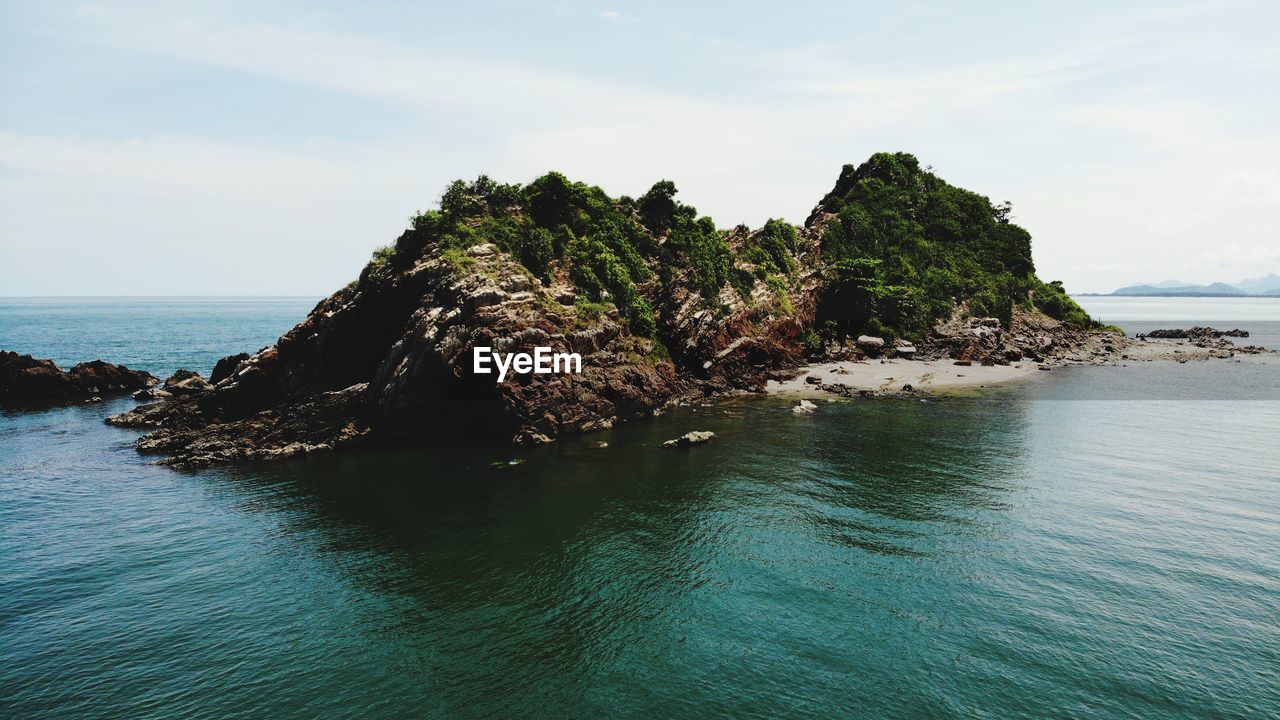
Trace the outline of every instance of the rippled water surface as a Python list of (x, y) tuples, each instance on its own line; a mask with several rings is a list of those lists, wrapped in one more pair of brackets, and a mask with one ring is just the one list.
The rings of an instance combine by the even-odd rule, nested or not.
[[(182, 473), (145, 464), (130, 446), (136, 434), (100, 423), (132, 400), (0, 417), (0, 717), (111, 717), (893, 717), (1260, 718), (1280, 712), (1280, 401), (1110, 399), (1122, 387), (1162, 388), (1172, 397), (1249, 397), (1211, 389), (1276, 387), (1277, 364), (1224, 362), (1059, 370), (1027, 385), (960, 398), (823, 403), (812, 416), (796, 416), (781, 402), (761, 397), (718, 402), (533, 451), (457, 447), (339, 455), (293, 462)], [(158, 343), (132, 350), (153, 373), (212, 361), (183, 358), (184, 347)], [(687, 451), (661, 450), (659, 442), (692, 429), (715, 430), (715, 441)], [(257, 346), (272, 320), (228, 341), (210, 357)]]

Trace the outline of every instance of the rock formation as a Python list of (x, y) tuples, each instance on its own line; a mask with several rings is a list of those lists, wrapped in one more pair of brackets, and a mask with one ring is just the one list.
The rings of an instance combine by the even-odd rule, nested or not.
[(1159, 329), (1137, 336), (1161, 339), (1199, 339), (1229, 337), (1249, 337), (1249, 332), (1241, 329), (1219, 330), (1215, 328), (1202, 326), (1194, 326), (1189, 329)]
[(53, 361), (7, 351), (0, 351), (0, 407), (32, 407), (90, 399), (110, 394), (134, 391), (156, 384), (158, 380), (147, 372), (131, 370), (126, 367), (97, 360), (77, 364), (65, 372)]
[[(287, 457), (362, 442), (440, 442), (455, 436), (521, 444), (540, 443), (654, 414), (667, 405), (719, 393), (762, 390), (766, 381), (793, 372), (809, 358), (952, 356), (963, 361), (1000, 363), (1047, 356), (1061, 348), (1103, 349), (1110, 335), (1080, 328), (1088, 319), (1057, 285), (1041, 283), (1029, 268), (1029, 236), (984, 198), (947, 185), (921, 169), (910, 156), (878, 156), (860, 168), (846, 167), (836, 187), (799, 228), (774, 219), (761, 228), (720, 231), (692, 208), (673, 201), (674, 185), (660, 182), (640, 199), (610, 198), (600, 190), (550, 174), (525, 187), (500, 185), (486, 178), (449, 187), (438, 211), (421, 214), (393, 246), (379, 251), (357, 281), (326, 298), (271, 348), (220, 360), (207, 381), (192, 374), (165, 381), (166, 399), (108, 419), (114, 424), (148, 430), (137, 446), (180, 466)], [(929, 295), (904, 285), (889, 259), (846, 260), (858, 248), (862, 192), (874, 181), (948, 194), (950, 205), (986, 215), (982, 232), (955, 260), (968, 275), (930, 275)], [(580, 374), (515, 374), (504, 380), (473, 372), (472, 350), (478, 346), (502, 353), (531, 352), (538, 346), (582, 356)], [(969, 317), (967, 304), (938, 299), (967, 282), (994, 282), (995, 271), (1023, 273), (1000, 293), (1015, 310), (1010, 318)], [(940, 301), (956, 312), (926, 336), (916, 332)], [(970, 256), (988, 245), (999, 248), (1002, 256), (977, 265)], [(1058, 307), (1078, 324), (1055, 321), (1032, 306)], [(892, 211), (911, 214), (920, 203), (904, 194)], [(960, 243), (924, 245), (905, 239), (912, 252)], [(989, 289), (981, 297), (989, 304), (1002, 299)]]

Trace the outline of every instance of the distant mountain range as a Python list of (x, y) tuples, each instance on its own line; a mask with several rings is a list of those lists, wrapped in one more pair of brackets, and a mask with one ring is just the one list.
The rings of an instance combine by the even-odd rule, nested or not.
[(1217, 282), (1206, 285), (1198, 285), (1174, 281), (1127, 286), (1116, 290), (1110, 295), (1121, 296), (1245, 296), (1280, 296), (1280, 276), (1273, 273), (1262, 277), (1242, 280), (1232, 284)]

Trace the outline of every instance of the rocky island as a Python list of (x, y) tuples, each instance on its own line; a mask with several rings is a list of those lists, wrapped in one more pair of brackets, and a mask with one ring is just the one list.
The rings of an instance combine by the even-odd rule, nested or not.
[[(436, 210), (418, 214), (394, 244), (377, 251), (357, 280), (320, 302), (309, 316), (270, 347), (222, 360), (209, 379), (171, 378), (156, 402), (107, 419), (112, 424), (147, 429), (137, 448), (180, 466), (287, 457), (367, 442), (434, 441), (461, 436), (521, 444), (539, 443), (655, 414), (668, 405), (728, 392), (762, 391), (768, 382), (798, 376), (807, 364), (912, 359), (987, 367), (1109, 361), (1128, 354), (1136, 342), (1095, 322), (1054, 282), (1043, 282), (1034, 274), (1029, 233), (1010, 221), (1010, 206), (946, 183), (908, 154), (879, 154), (858, 166), (847, 165), (801, 227), (772, 219), (756, 230), (741, 226), (726, 230), (677, 199), (674, 184), (660, 181), (639, 198), (609, 196), (600, 189), (551, 173), (520, 187), (483, 178), (450, 184)], [(582, 356), (582, 372), (575, 374), (478, 375), (471, 368), (471, 349), (482, 346), (507, 354), (542, 347)]]

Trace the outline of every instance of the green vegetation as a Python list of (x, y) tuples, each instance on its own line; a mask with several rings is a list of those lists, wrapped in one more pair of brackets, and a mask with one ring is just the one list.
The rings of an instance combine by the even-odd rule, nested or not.
[(1085, 327), (1094, 327), (1098, 326), (1078, 304), (1068, 296), (1061, 281), (1053, 281), (1046, 284), (1037, 280), (1032, 290), (1033, 302), (1036, 307), (1050, 316), (1070, 324)]
[(827, 222), (822, 240), (823, 255), (829, 263), (827, 291), (819, 315), (843, 332), (874, 331), (891, 336), (896, 334), (917, 336), (965, 299), (972, 314), (996, 316), (1008, 322), (1015, 305), (1035, 305), (1054, 318), (1087, 328), (1095, 324), (1063, 291), (1060, 283), (1043, 284), (1034, 274), (1029, 232), (1009, 221), (1011, 207), (1006, 203), (996, 206), (987, 197), (947, 184), (906, 153), (879, 153), (858, 167), (846, 164), (834, 189), (822, 200), (823, 209), (836, 215)]
[[(638, 200), (609, 198), (599, 187), (573, 182), (553, 171), (525, 186), (500, 184), (483, 175), (472, 183), (454, 181), (442, 196), (439, 210), (419, 213), (412, 218), (412, 229), (397, 242), (398, 257), (417, 258), (428, 244), (434, 243), (442, 257), (461, 269), (474, 262), (462, 251), (479, 243), (491, 243), (515, 257), (536, 277), (549, 282), (560, 267), (585, 296), (578, 310), (590, 313), (601, 303), (612, 302), (625, 316), (636, 334), (653, 337), (658, 329), (652, 307), (638, 286), (655, 278), (653, 268), (661, 268), (660, 282), (670, 281), (670, 268), (687, 268), (704, 299), (713, 299), (732, 278), (735, 258), (711, 218), (698, 216), (695, 208), (675, 201), (676, 187), (669, 181), (658, 182)], [(794, 243), (794, 230), (777, 220), (781, 227), (773, 232), (781, 241)], [(790, 258), (767, 246), (778, 268), (790, 268)], [(383, 276), (375, 271), (370, 277), (374, 282)]]
[(766, 274), (788, 273), (794, 269), (793, 257), (796, 251), (796, 232), (794, 227), (780, 219), (770, 219), (758, 233), (749, 237), (742, 250), (744, 258), (756, 266), (758, 277), (764, 278)]
[[(524, 186), (496, 182), (485, 176), (449, 184), (437, 209), (417, 214), (394, 248), (379, 249), (360, 278), (365, 288), (375, 288), (392, 276), (391, 270), (411, 265), (427, 247), (461, 271), (477, 262), (464, 251), (477, 244), (490, 243), (509, 253), (539, 280), (568, 279), (582, 292), (578, 305), (579, 321), (599, 317), (612, 303), (637, 334), (655, 338), (659, 330), (650, 301), (675, 281), (700, 294), (703, 305), (723, 312), (720, 293), (729, 286), (748, 299), (757, 282), (763, 282), (778, 295), (777, 308), (794, 312), (788, 288), (797, 267), (798, 229), (780, 219), (770, 219), (759, 232), (718, 230), (712, 220), (677, 200), (673, 182), (662, 179), (638, 198), (611, 198), (600, 189), (551, 172)], [(963, 301), (971, 314), (997, 316), (1007, 321), (1016, 306), (1036, 307), (1067, 324), (1092, 327), (1096, 325), (1057, 283), (1043, 283), (1034, 274), (1028, 232), (1011, 222), (1009, 204), (993, 205), (986, 197), (947, 184), (907, 154), (878, 154), (859, 166), (846, 165), (834, 189), (822, 201), (823, 209), (833, 215), (822, 226), (823, 289), (817, 325), (825, 336), (871, 331), (888, 337), (917, 336)], [(805, 340), (816, 349), (824, 340), (816, 335)]]
[(395, 246), (388, 245), (380, 247), (374, 250), (370, 261), (364, 269), (358, 282), (377, 283), (384, 281), (388, 276), (389, 266), (396, 252)]
[(766, 285), (774, 292), (777, 297), (778, 308), (784, 315), (790, 315), (794, 313), (795, 309), (790, 297), (786, 281), (784, 278), (778, 275), (769, 274), (765, 276), (764, 280)]

